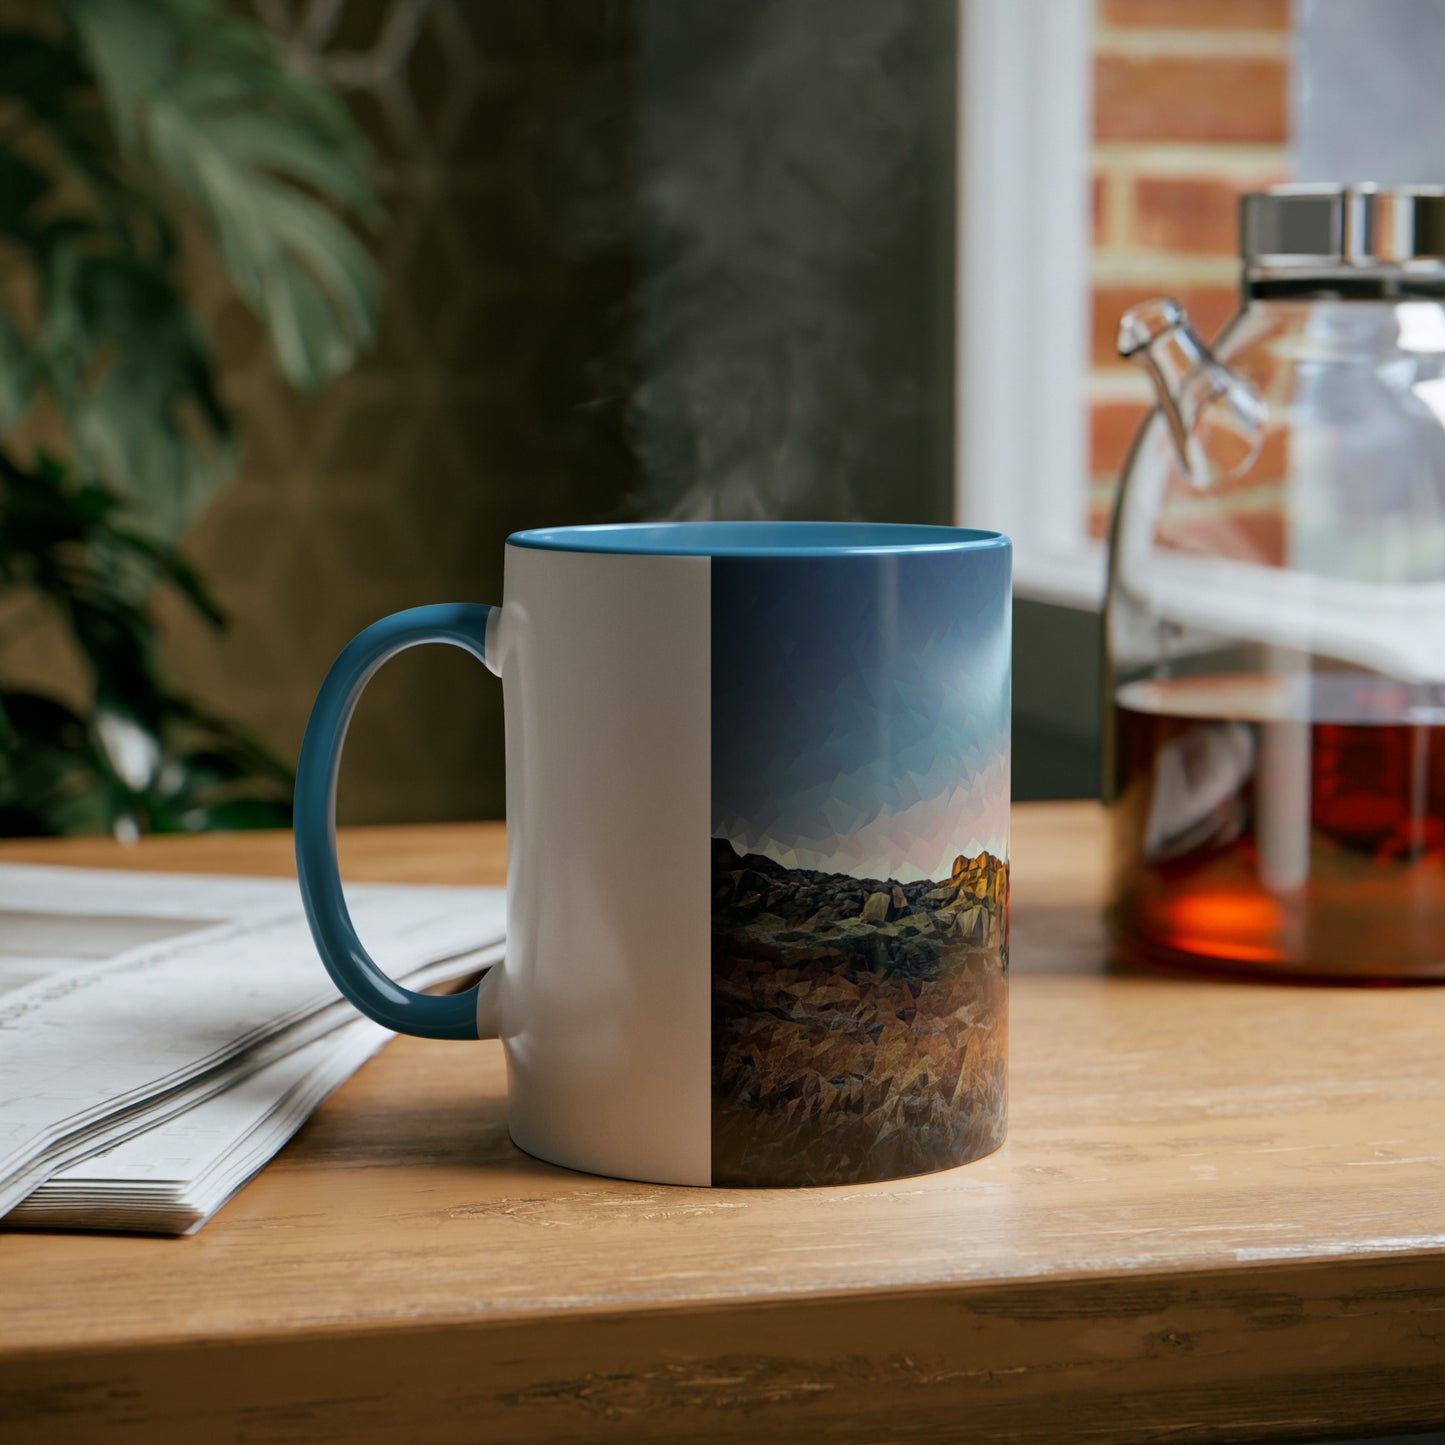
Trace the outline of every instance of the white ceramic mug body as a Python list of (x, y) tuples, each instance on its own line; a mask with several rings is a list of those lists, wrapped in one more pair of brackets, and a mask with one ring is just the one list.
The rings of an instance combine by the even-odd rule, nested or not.
[(509, 544), (498, 649), (505, 698), (508, 817), (508, 944), (498, 1004), (498, 1027), (508, 1059), (511, 1135), (519, 1147), (546, 1160), (593, 1172), (678, 1184), (710, 1183), (710, 923), (707, 888), (710, 793), (710, 558), (561, 551)]
[(522, 532), (507, 543), (504, 603), (437, 624), (430, 615), (375, 643), (316, 708), (297, 782), (298, 863), (321, 955), (349, 998), (390, 1026), (460, 1038), (469, 1027), (455, 1010), (433, 1028), (376, 1001), (364, 954), (339, 932), (321, 832), (331, 828), (335, 767), (350, 701), (391, 650), (433, 637), (469, 647), (503, 678), (508, 816), (508, 957), (476, 991), (474, 1034), (500, 1036), (509, 1066), (509, 1131), (523, 1151), (578, 1170), (670, 1184), (842, 1183), (960, 1164), (998, 1147), (1006, 1125), (1009, 544), (998, 535), (949, 529), (832, 524), (683, 524)]

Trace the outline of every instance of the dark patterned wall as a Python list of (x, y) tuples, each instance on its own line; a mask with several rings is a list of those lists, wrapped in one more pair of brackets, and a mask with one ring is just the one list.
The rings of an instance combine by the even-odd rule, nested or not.
[[(189, 544), (234, 619), (222, 642), (179, 622), (174, 629), (174, 655), (185, 680), (256, 727), (274, 745), (294, 757), (314, 689), (336, 652), (357, 629), (389, 610), (436, 600), (500, 601), (502, 538), (520, 526), (610, 515), (621, 487), (607, 472), (604, 443), (592, 467), (581, 445), (565, 456), (556, 443), (556, 415), (584, 402), (557, 357), (570, 317), (601, 306), (618, 281), (601, 266), (575, 266), (549, 236), (533, 190), (534, 153), (558, 99), (627, 38), (603, 4), (566, 0), (545, 7), (438, 0), (258, 0), (256, 8), (299, 58), (340, 88), (377, 148), (379, 188), (391, 220), (376, 242), (385, 278), (381, 344), (362, 368), (316, 399), (297, 398), (279, 383), (254, 327), (239, 307), (225, 306), (211, 317), (224, 356), (227, 390), (242, 418), (248, 448), (240, 481), (203, 518)], [(368, 689), (348, 744), (341, 794), (342, 820), (364, 821), (501, 816), (501, 693), (496, 681), (462, 653), (432, 647), (396, 658)]]
[[(386, 280), (381, 345), (362, 368), (316, 400), (293, 397), (277, 381), (254, 326), (203, 277), (198, 279), (248, 445), (241, 479), (204, 516), (188, 545), (234, 619), (220, 644), (182, 617), (169, 619), (178, 677), (294, 757), (315, 686), (338, 648), (365, 623), (392, 609), (440, 599), (500, 600), (502, 539), (521, 526), (680, 512), (947, 518), (951, 486), (953, 0), (879, 6), (872, 0), (747, 0), (727, 6), (670, 0), (257, 0), (254, 9), (297, 57), (340, 88), (377, 148), (379, 185), (392, 220), (376, 242)], [(341, 786), (343, 822), (499, 816), (503, 809), (500, 687), (475, 662), (447, 648), (401, 656), (374, 681), (354, 726)]]

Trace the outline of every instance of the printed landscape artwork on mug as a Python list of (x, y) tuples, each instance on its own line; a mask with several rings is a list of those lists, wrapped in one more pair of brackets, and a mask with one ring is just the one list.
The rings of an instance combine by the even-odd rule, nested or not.
[(998, 1148), (1006, 1129), (1010, 635), (1008, 553), (891, 557), (714, 558), (712, 569), (712, 1051), (713, 1181), (721, 1185), (841, 1184), (918, 1174), (966, 1162)]

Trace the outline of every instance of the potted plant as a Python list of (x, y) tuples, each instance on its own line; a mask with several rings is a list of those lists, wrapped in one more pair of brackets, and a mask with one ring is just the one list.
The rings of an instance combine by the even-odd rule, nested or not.
[(262, 322), (279, 368), (294, 387), (315, 391), (349, 368), (374, 336), (378, 273), (354, 225), (378, 220), (365, 145), (337, 95), (288, 67), (274, 37), (220, 0), (38, 0), (0, 30), (0, 605), (26, 591), (59, 618), (88, 678), (84, 701), (6, 684), (3, 628), (0, 632), (0, 833), (179, 830), (287, 823), (290, 805), (290, 769), (236, 726), (181, 694), (166, 679), (151, 609), (157, 589), (172, 589), (217, 627), (223, 617), (176, 546), (186, 528), (235, 468), (239, 438), (218, 384), (214, 356), (182, 286), (189, 248), (206, 246), (236, 294)]

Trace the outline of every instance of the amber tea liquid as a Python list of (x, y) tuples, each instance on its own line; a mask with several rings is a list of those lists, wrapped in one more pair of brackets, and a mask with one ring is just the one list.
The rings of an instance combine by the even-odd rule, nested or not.
[(1118, 689), (1115, 701), (1117, 788), (1112, 810), (1115, 840), (1114, 923), (1124, 955), (1144, 963), (1260, 973), (1384, 980), (1445, 978), (1445, 688), (1339, 674), (1307, 676), (1221, 676), (1133, 682)]

